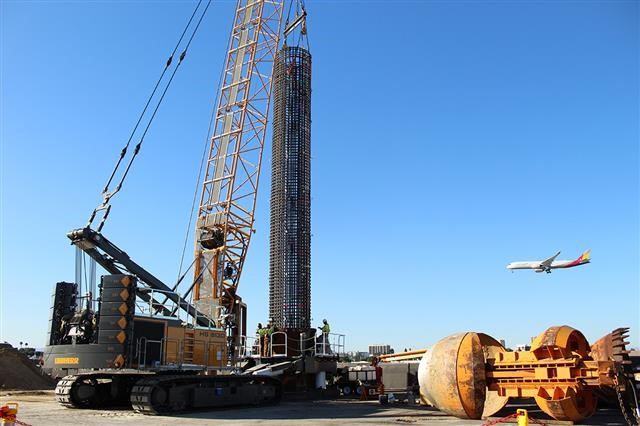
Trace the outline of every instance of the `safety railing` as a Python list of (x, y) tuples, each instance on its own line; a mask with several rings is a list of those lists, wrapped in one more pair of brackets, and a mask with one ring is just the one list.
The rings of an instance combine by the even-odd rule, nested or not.
[(321, 333), (315, 336), (315, 356), (332, 357), (336, 357), (344, 355), (345, 341), (345, 334), (329, 333)]
[(277, 358), (305, 356), (337, 357), (345, 355), (345, 335), (334, 333), (320, 333), (316, 335), (308, 335), (308, 333), (300, 333), (299, 341), (287, 335), (287, 332), (275, 332), (268, 336), (240, 336), (240, 344), (236, 349), (236, 355), (237, 359), (246, 358)]
[(270, 357), (276, 358), (281, 357), (288, 357), (287, 344), (287, 334), (284, 332), (273, 332), (269, 337), (269, 342), (270, 344), (269, 349), (269, 353)]
[(241, 336), (245, 339), (243, 347), (240, 352), (244, 358), (259, 358), (263, 357), (272, 358), (279, 358), (292, 356), (288, 343), (289, 338), (285, 332), (275, 332), (271, 334), (262, 336), (258, 335), (254, 337), (248, 337)]
[(261, 351), (261, 347), (260, 342), (261, 336), (258, 336), (254, 338), (254, 342), (250, 348), (250, 356), (254, 358), (258, 358), (262, 356)]
[[(256, 337), (248, 336), (239, 336), (240, 344), (235, 347), (235, 353), (236, 359), (240, 359), (252, 357), (259, 355), (259, 341)], [(256, 352), (254, 353), (254, 347)]]
[[(139, 369), (140, 367), (145, 365), (141, 362), (142, 355), (142, 351), (146, 352), (146, 343), (147, 339), (144, 337), (140, 337), (136, 342), (134, 357), (133, 356), (134, 360), (137, 360), (137, 365)], [(145, 357), (146, 359), (146, 354)]]
[[(145, 337), (140, 337), (136, 343), (136, 350), (133, 358), (137, 360), (137, 365), (138, 369), (149, 367), (157, 367), (168, 364), (175, 365), (182, 365), (182, 340), (164, 338), (157, 340), (148, 339)], [(151, 348), (156, 346), (158, 347), (157, 356), (148, 356)], [(175, 348), (175, 352), (168, 351), (167, 346), (171, 344)]]
[[(142, 337), (138, 339), (136, 346), (136, 352), (135, 357), (138, 361), (138, 368), (142, 368), (147, 367), (147, 355), (149, 351), (149, 345), (158, 346), (159, 350), (160, 358), (162, 355), (162, 340), (157, 340), (147, 339), (146, 337)], [(159, 362), (162, 358), (159, 360), (155, 360), (154, 364)]]
[[(136, 314), (140, 316), (168, 318), (174, 318), (188, 324), (199, 324), (198, 320), (202, 318), (215, 322), (220, 315), (221, 306), (197, 304), (197, 308), (193, 317), (180, 307), (183, 303), (189, 303), (186, 299), (182, 298), (179, 294), (171, 291), (143, 287), (136, 290), (149, 296), (147, 301), (140, 298), (136, 298)], [(169, 298), (170, 295), (177, 297), (176, 301)], [(220, 328), (217, 323), (216, 326), (207, 328)], [(164, 315), (170, 311), (171, 315)]]
[[(136, 314), (141, 316), (156, 317), (168, 317), (162, 313), (171, 312), (175, 312), (175, 315), (170, 317), (187, 322), (187, 314), (181, 309), (178, 308), (183, 300), (180, 295), (174, 292), (143, 287), (137, 289), (138, 292), (146, 294), (148, 296), (148, 300), (144, 300), (141, 298), (136, 298)], [(169, 295), (178, 296), (177, 302), (168, 298)]]

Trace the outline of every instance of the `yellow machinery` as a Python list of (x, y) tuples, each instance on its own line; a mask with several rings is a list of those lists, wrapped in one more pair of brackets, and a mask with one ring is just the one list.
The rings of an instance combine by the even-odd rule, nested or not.
[(591, 346), (581, 332), (568, 326), (555, 326), (548, 329), (534, 340), (529, 351), (509, 352), (495, 339), (485, 334), (472, 332), (455, 334), (442, 339), (430, 350), (424, 353), (418, 372), (421, 398), (437, 408), (457, 417), (476, 419), (493, 415), (506, 405), (510, 398), (532, 397), (545, 413), (557, 420), (580, 421), (591, 416), (596, 410), (596, 391), (607, 389), (620, 393), (627, 391), (629, 386), (624, 370), (626, 363), (625, 337), (628, 329), (617, 329)]
[(405, 361), (418, 360), (422, 358), (427, 349), (416, 349), (418, 350), (413, 350), (397, 353), (381, 355), (377, 357), (378, 362), (386, 362)]

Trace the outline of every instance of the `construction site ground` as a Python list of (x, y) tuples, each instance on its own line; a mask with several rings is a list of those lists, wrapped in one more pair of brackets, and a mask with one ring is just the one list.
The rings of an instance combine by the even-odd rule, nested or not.
[[(343, 425), (404, 424), (481, 425), (487, 421), (469, 420), (461, 420), (428, 407), (410, 406), (398, 403), (382, 406), (376, 401), (360, 401), (353, 399), (344, 399), (297, 402), (285, 402), (275, 405), (263, 407), (241, 407), (197, 412), (173, 416), (147, 416), (135, 413), (130, 410), (79, 410), (65, 408), (57, 404), (52, 391), (0, 391), (0, 404), (16, 401), (19, 405), (18, 420), (33, 425), (108, 425), (125, 424), (148, 425), (201, 425), (210, 424), (213, 419), (216, 425), (301, 425)], [(603, 409), (583, 424), (594, 425), (625, 425), (624, 420), (616, 409)], [(550, 425), (555, 424), (567, 425), (573, 423), (551, 421), (532, 405), (519, 405), (518, 408), (526, 408), (534, 418)], [(508, 406), (497, 416), (504, 416), (515, 412), (516, 406)]]

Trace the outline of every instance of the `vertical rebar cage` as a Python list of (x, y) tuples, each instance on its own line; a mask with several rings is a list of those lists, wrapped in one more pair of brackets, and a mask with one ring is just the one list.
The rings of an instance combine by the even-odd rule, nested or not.
[(275, 60), (273, 88), (274, 97), (272, 159), (271, 213), (270, 222), (270, 269), (269, 280), (270, 300), (269, 313), (273, 324), (280, 329), (305, 331), (310, 328), (310, 191), (311, 64), (311, 55), (305, 48), (291, 47), (285, 45), (278, 53)]

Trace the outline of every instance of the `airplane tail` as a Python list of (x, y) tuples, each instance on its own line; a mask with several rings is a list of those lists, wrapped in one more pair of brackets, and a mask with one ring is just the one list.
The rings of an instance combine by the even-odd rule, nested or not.
[(588, 263), (590, 260), (591, 252), (590, 248), (589, 250), (586, 250), (578, 259), (579, 262), (582, 263)]

